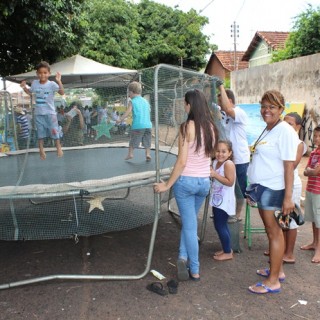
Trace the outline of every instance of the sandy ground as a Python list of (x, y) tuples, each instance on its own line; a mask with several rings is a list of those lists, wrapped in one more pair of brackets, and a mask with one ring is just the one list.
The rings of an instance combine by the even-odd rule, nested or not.
[[(296, 247), (296, 263), (292, 265), (285, 265), (286, 280), (280, 294), (256, 295), (248, 292), (247, 287), (262, 279), (255, 272), (259, 268), (268, 266), (268, 258), (262, 255), (267, 246), (266, 234), (253, 234), (253, 245), (250, 251), (242, 232), (240, 236), (241, 253), (236, 254), (232, 261), (219, 262), (211, 260), (212, 253), (220, 248), (218, 239), (210, 218), (208, 217), (205, 237), (200, 248), (201, 282), (188, 281), (179, 283), (177, 295), (170, 294), (164, 297), (147, 290), (145, 286), (154, 281), (159, 281), (151, 273), (141, 280), (121, 281), (67, 281), (57, 280), (34, 284), (0, 291), (0, 320), (37, 319), (66, 319), (70, 320), (117, 319), (252, 319), (318, 319), (320, 310), (319, 285), (320, 265), (311, 264), (312, 252), (299, 250), (300, 245), (309, 243), (312, 237), (310, 223), (300, 227)], [(139, 274), (144, 270), (150, 236), (151, 225), (134, 230), (112, 233), (80, 239), (78, 245), (71, 240), (15, 242), (0, 242), (0, 284), (36, 277), (57, 274)], [(161, 281), (166, 289), (166, 282), (176, 275), (175, 268), (179, 236), (179, 224), (167, 211), (167, 206), (163, 205), (161, 218), (159, 224), (151, 268), (160, 272), (167, 277)], [(253, 225), (262, 225), (257, 213), (252, 212)], [(303, 158), (300, 168), (304, 167), (307, 158)]]

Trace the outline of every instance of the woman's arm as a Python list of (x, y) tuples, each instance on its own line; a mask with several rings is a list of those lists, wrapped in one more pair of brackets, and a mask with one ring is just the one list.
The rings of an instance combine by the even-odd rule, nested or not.
[(283, 161), (284, 165), (284, 173), (285, 189), (285, 193), (282, 208), (282, 212), (286, 215), (291, 213), (294, 209), (294, 203), (292, 199), (293, 186), (294, 178), (294, 165), (295, 161)]
[(232, 161), (228, 161), (225, 163), (224, 172), (225, 176), (224, 177), (220, 175), (214, 170), (212, 168), (210, 175), (210, 176), (218, 181), (224, 185), (231, 187), (234, 184), (235, 180), (235, 166), (233, 162)]

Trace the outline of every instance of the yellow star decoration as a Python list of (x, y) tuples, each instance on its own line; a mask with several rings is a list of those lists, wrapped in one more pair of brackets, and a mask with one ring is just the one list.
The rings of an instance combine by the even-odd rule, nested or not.
[(87, 201), (90, 205), (88, 213), (91, 213), (95, 208), (99, 208), (97, 209), (104, 211), (104, 208), (102, 202), (106, 197), (104, 196), (97, 196), (92, 199)]
[(97, 134), (95, 140), (98, 140), (101, 136), (105, 135), (107, 138), (111, 139), (110, 130), (113, 126), (114, 125), (110, 123), (106, 123), (104, 120), (103, 122), (97, 125), (92, 126), (93, 129), (97, 131)]

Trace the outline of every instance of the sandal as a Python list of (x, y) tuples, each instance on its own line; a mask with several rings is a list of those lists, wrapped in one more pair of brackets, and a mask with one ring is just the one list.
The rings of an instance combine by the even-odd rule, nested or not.
[(158, 294), (162, 296), (166, 296), (168, 293), (164, 288), (163, 290), (163, 286), (162, 283), (158, 282), (154, 282), (149, 284), (148, 284), (146, 288), (150, 291)]
[(168, 289), (170, 294), (177, 294), (178, 285), (178, 281), (174, 280), (176, 279), (171, 279), (171, 280), (167, 282)]

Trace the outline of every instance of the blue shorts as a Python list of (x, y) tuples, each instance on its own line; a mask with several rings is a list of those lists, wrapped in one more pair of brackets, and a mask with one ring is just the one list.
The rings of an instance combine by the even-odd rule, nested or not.
[(60, 137), (60, 131), (58, 122), (56, 114), (49, 114), (45, 115), (36, 115), (35, 119), (36, 121), (37, 133), (38, 139), (42, 139), (48, 137), (49, 137), (56, 140), (61, 138)]
[(264, 210), (270, 210), (274, 211), (277, 210), (281, 210), (284, 198), (285, 193), (285, 189), (279, 190), (273, 190), (259, 184), (252, 184), (247, 187), (246, 196), (253, 201), (257, 203), (257, 207)]

